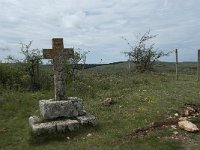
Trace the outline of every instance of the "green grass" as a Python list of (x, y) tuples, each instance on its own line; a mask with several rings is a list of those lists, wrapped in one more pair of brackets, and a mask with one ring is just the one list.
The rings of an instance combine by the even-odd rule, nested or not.
[[(38, 101), (42, 99), (48, 99), (53, 97), (53, 91), (25, 92), (6, 90), (2, 89), (0, 92), (0, 149), (53, 149), (68, 149), (72, 150), (83, 149), (107, 149), (122, 149), (163, 150), (182, 149), (182, 145), (181, 141), (169, 139), (173, 132), (172, 128), (164, 128), (153, 131), (148, 136), (136, 138), (132, 140), (128, 141), (124, 144), (113, 144), (113, 142), (123, 138), (137, 128), (150, 126), (150, 122), (162, 120), (166, 118), (185, 103), (200, 103), (200, 83), (197, 82), (195, 74), (190, 73), (186, 74), (182, 73), (178, 81), (175, 80), (175, 75), (172, 73), (162, 73), (162, 71), (154, 73), (138, 74), (128, 75), (126, 72), (126, 64), (113, 65), (101, 66), (80, 72), (79, 78), (75, 83), (71, 83), (68, 89), (68, 96), (77, 96), (83, 98), (86, 110), (90, 112), (96, 116), (98, 120), (98, 127), (82, 127), (79, 131), (62, 134), (35, 136), (30, 133), (30, 129), (28, 125), (28, 117), (32, 115), (39, 115)], [(194, 149), (198, 149), (200, 144), (200, 134), (195, 134), (187, 133), (191, 138), (193, 142), (187, 146)], [(112, 98), (116, 103), (111, 106), (103, 106), (100, 102), (106, 98)], [(167, 66), (168, 70), (173, 67), (169, 64), (161, 64), (161, 69), (163, 65)], [(92, 137), (87, 137), (88, 132), (92, 134)], [(178, 131), (183, 134), (185, 133), (179, 130)], [(70, 136), (70, 140), (66, 138)], [(76, 89), (74, 91), (72, 87)]]

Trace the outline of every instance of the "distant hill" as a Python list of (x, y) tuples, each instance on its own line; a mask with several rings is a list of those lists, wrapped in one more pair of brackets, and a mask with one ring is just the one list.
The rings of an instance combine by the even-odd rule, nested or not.
[[(120, 62), (115, 62), (107, 64), (85, 64), (85, 67), (84, 67), (86, 70), (90, 70), (103, 72), (110, 73), (124, 73), (128, 72), (128, 62), (126, 61), (118, 61)], [(159, 61), (155, 63), (154, 69), (153, 71), (161, 73), (175, 73), (175, 62), (161, 62)], [(197, 72), (197, 62), (181, 62), (178, 64), (178, 68), (179, 74), (196, 74)], [(84, 64), (77, 64), (76, 66), (75, 64), (75, 69), (77, 69), (79, 70), (83, 68), (83, 65)], [(51, 65), (45, 65), (47, 64), (40, 66), (44, 69), (49, 69), (53, 66)], [(131, 72), (133, 72), (135, 71), (135, 67), (134, 63), (131, 63)], [(3, 65), (14, 66), (17, 64), (12, 63), (6, 64), (8, 63), (0, 63)]]
[[(128, 62), (113, 62), (115, 63), (103, 64), (86, 64), (85, 70), (86, 69), (91, 69), (95, 71), (103, 71), (109, 73), (121, 73), (128, 72)], [(175, 73), (175, 62), (158, 62), (160, 61), (156, 62), (154, 67), (153, 70), (154, 72), (163, 73)], [(195, 62), (180, 62), (178, 65), (178, 70), (179, 74), (196, 74), (197, 70), (197, 63)], [(131, 72), (133, 72), (135, 71), (135, 67), (134, 63), (131, 63)]]

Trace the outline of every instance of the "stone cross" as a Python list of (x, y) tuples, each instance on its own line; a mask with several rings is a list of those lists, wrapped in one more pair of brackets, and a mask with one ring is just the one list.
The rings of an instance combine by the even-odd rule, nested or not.
[(52, 41), (52, 49), (43, 49), (43, 58), (46, 59), (53, 59), (54, 78), (54, 88), (55, 100), (64, 100), (66, 99), (65, 94), (65, 60), (73, 57), (74, 55), (74, 53), (73, 48), (64, 48), (63, 42), (63, 38), (53, 38)]

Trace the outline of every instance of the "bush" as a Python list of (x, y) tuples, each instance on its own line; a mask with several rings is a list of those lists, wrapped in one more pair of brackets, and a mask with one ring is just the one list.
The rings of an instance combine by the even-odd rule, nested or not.
[[(0, 64), (0, 82), (1, 88), (5, 89), (18, 90), (22, 89), (23, 90), (28, 90), (30, 89), (31, 81), (30, 77), (26, 71), (24, 69), (23, 64), (11, 63), (9, 64)], [(48, 66), (42, 66), (41, 70), (40, 68), (39, 83), (41, 83), (41, 89), (44, 90), (48, 90), (53, 89), (53, 75), (51, 70), (47, 68), (49, 67)]]
[(125, 54), (129, 56), (129, 61), (130, 61), (134, 62), (136, 67), (136, 71), (142, 73), (146, 71), (151, 70), (156, 61), (161, 57), (169, 55), (169, 53), (164, 53), (164, 51), (159, 51), (154, 50), (154, 43), (149, 45), (148, 43), (149, 41), (150, 40), (156, 37), (156, 35), (151, 35), (150, 30), (141, 36), (139, 34), (137, 37), (137, 41), (135, 45), (136, 46), (131, 45), (126, 38), (122, 37), (127, 43), (129, 46), (131, 50), (128, 52), (124, 52)]
[(0, 64), (0, 82), (3, 87), (3, 88), (14, 89), (18, 90), (19, 89), (26, 86), (27, 84), (28, 77), (24, 74), (23, 70), (19, 70), (21, 69), (16, 65), (14, 64)]

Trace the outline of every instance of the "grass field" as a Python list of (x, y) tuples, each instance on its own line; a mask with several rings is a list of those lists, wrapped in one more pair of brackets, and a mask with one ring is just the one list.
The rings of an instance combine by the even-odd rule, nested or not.
[[(82, 127), (79, 131), (62, 134), (47, 135), (35, 136), (30, 133), (30, 129), (28, 123), (28, 117), (32, 115), (39, 115), (38, 101), (42, 99), (48, 99), (53, 97), (53, 91), (27, 92), (1, 89), (0, 94), (0, 149), (47, 149), (58, 150), (56, 149), (83, 150), (87, 149), (96, 150), (122, 149), (149, 150), (165, 150), (188, 149), (199, 149), (200, 143), (200, 133), (190, 133), (177, 129), (179, 136), (186, 137), (186, 140), (173, 138), (173, 129), (169, 126), (163, 127), (150, 132), (148, 135), (135, 137), (129, 139), (125, 138), (132, 133), (135, 129), (148, 127), (153, 121), (160, 121), (172, 116), (186, 103), (200, 104), (200, 83), (196, 81), (196, 63), (186, 63), (180, 64), (180, 74), (179, 81), (175, 80), (174, 68), (174, 63), (158, 63), (154, 72), (142, 74), (133, 73), (130, 75), (127, 74), (127, 65), (123, 63), (113, 65), (99, 66), (95, 68), (88, 69), (79, 73), (77, 81), (69, 85), (68, 90), (68, 96), (77, 96), (84, 99), (85, 109), (95, 115), (98, 120), (98, 126), (94, 127)], [(115, 103), (110, 106), (105, 106), (100, 102), (107, 98), (111, 98)], [(200, 117), (196, 116), (195, 120), (198, 124), (200, 121)], [(90, 132), (91, 136), (87, 136)], [(71, 87), (73, 86), (75, 90)]]

